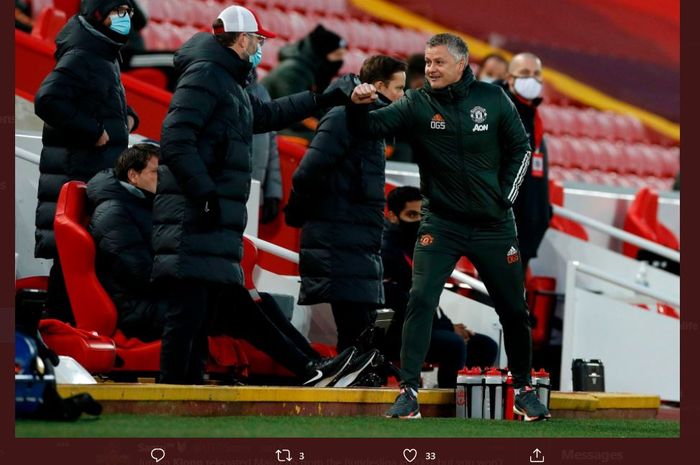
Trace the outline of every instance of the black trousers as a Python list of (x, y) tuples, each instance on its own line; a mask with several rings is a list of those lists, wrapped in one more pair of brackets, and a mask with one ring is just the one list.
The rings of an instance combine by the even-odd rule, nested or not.
[(330, 302), (337, 329), (338, 338), (336, 347), (339, 353), (349, 347), (357, 345), (359, 337), (364, 330), (372, 326), (376, 319), (376, 305), (367, 303), (363, 303), (342, 301)]
[(56, 319), (75, 326), (75, 321), (68, 295), (60, 261), (56, 255), (49, 273), (46, 305), (48, 317)]
[[(246, 340), (300, 377), (306, 376), (309, 362), (320, 358), (319, 354), (311, 347), (308, 341), (287, 319), (277, 306), (271, 296), (263, 294), (261, 303), (256, 303), (245, 288), (239, 285), (214, 285), (198, 281), (178, 281), (167, 287), (171, 290), (167, 306), (151, 305), (153, 312), (164, 312), (163, 317), (155, 316), (149, 322), (163, 322), (163, 331), (161, 355), (161, 382), (175, 384), (196, 384), (202, 381), (208, 349), (207, 336), (225, 335)], [(153, 333), (145, 327), (144, 332)]]
[(422, 221), (414, 253), (414, 263), (412, 284), (402, 336), (401, 361), (402, 379), (405, 384), (418, 387), (420, 379), (420, 371), (426, 357), (430, 343), (434, 313), (445, 283), (461, 256), (466, 256), (476, 267), (493, 301), (504, 332), (504, 344), (510, 369), (514, 378), (514, 388), (530, 385), (531, 356), (532, 348), (529, 318), (524, 292), (524, 276), (512, 213), (504, 220), (490, 224), (472, 225), (450, 221), (430, 213)]
[(497, 343), (489, 337), (481, 334), (473, 334), (465, 344), (463, 337), (453, 331), (438, 329), (432, 329), (430, 346), (426, 358), (426, 362), (438, 364), (438, 384), (440, 388), (454, 388), (456, 384), (457, 372), (464, 367), (488, 367), (493, 365), (497, 355)]

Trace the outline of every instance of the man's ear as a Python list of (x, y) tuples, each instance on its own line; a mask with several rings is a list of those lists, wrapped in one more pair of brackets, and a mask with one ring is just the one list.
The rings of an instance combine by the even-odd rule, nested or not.
[(127, 179), (129, 183), (135, 185), (137, 180), (138, 172), (134, 169), (132, 168), (128, 170), (127, 175)]
[(397, 224), (399, 223), (399, 219), (395, 213), (393, 211), (389, 210), (387, 214), (387, 218), (391, 224)]

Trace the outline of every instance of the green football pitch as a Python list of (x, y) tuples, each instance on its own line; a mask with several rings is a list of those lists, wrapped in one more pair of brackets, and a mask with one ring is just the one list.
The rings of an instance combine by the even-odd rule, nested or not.
[(83, 418), (74, 423), (66, 423), (26, 420), (16, 420), (16, 437), (23, 437), (278, 437), (602, 437), (648, 437), (653, 438), (680, 437), (680, 425), (678, 421), (646, 420), (555, 419), (547, 422), (529, 423), (501, 421), (467, 420), (452, 418), (426, 418), (414, 421), (403, 421), (372, 417), (186, 417), (113, 414), (95, 418)]

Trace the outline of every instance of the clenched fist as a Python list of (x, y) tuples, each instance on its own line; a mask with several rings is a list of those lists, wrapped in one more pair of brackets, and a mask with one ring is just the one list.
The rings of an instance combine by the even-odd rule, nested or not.
[(369, 104), (377, 100), (377, 92), (375, 87), (371, 84), (367, 83), (363, 83), (355, 87), (351, 96), (352, 102), (356, 104)]

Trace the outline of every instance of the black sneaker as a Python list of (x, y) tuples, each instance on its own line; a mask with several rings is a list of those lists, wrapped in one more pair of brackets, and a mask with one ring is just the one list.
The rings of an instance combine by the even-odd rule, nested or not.
[(326, 358), (316, 361), (309, 362), (309, 374), (307, 379), (302, 385), (307, 386), (326, 387), (346, 368), (356, 353), (356, 347), (349, 347), (333, 358)]
[(374, 349), (358, 357), (354, 358), (350, 364), (341, 372), (331, 384), (334, 387), (347, 387), (351, 385), (365, 369), (369, 367), (374, 359), (378, 355), (378, 350)]
[(543, 405), (540, 401), (535, 390), (530, 386), (527, 387), (521, 388), (520, 392), (515, 397), (513, 412), (523, 416), (525, 421), (534, 421), (545, 420), (552, 417), (546, 406)]
[(419, 409), (419, 404), (414, 390), (407, 386), (402, 386), (400, 392), (391, 408), (383, 415), (388, 418), (413, 419), (420, 419), (421, 415)]

